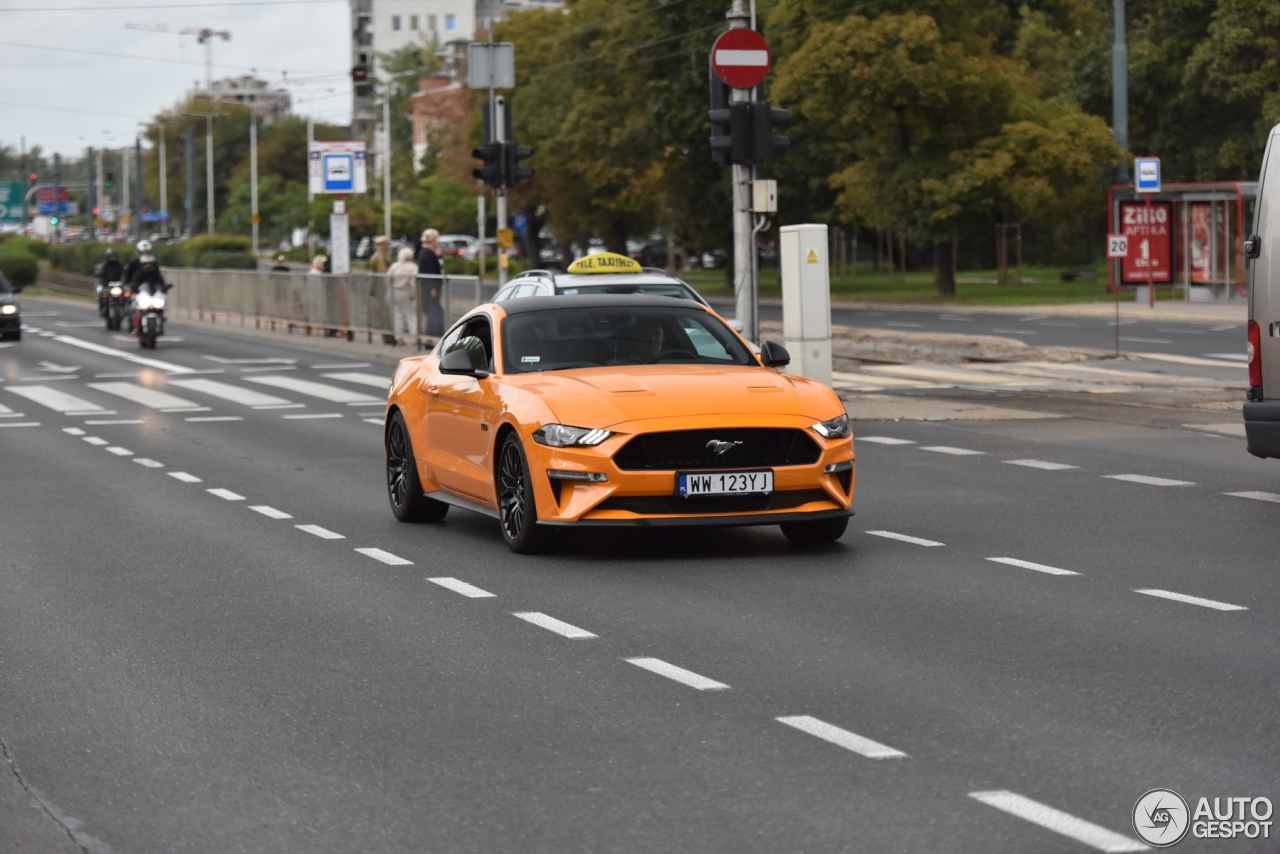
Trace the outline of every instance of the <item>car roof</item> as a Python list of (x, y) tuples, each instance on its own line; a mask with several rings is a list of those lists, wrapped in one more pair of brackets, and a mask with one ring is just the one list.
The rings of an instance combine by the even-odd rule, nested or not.
[(704, 306), (694, 301), (673, 297), (634, 294), (636, 295), (575, 295), (539, 296), (503, 301), (499, 304), (508, 315), (534, 311), (557, 310), (576, 308), (663, 308), (684, 307), (707, 311)]

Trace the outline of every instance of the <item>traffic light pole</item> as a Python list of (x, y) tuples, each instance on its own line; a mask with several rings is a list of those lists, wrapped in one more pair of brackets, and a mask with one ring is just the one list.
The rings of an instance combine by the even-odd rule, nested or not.
[[(490, 107), (492, 111), (491, 126), (494, 130), (494, 141), (501, 144), (506, 142), (505, 113), (505, 99), (500, 101), (495, 95), (494, 88), (490, 87)], [(500, 186), (495, 189), (496, 234), (507, 227), (507, 209), (506, 190), (504, 186)], [(507, 283), (508, 271), (504, 248), (496, 245), (497, 276), (499, 289)]]
[[(750, 336), (757, 327), (757, 303), (753, 290), (755, 258), (756, 254), (753, 250), (752, 205), (752, 182), (754, 169), (752, 165), (735, 163), (732, 167), (733, 243), (735, 314), (743, 335)], [(727, 18), (731, 29), (748, 27), (750, 17), (741, 0), (735, 0)], [(752, 89), (730, 89), (730, 105), (751, 101)]]

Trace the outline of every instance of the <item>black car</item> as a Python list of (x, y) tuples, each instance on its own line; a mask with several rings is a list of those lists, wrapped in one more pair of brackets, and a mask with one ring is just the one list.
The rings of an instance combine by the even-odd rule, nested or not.
[(16, 301), (14, 293), (7, 279), (0, 272), (0, 339), (8, 339), (17, 340), (21, 338), (21, 330), (20, 307)]

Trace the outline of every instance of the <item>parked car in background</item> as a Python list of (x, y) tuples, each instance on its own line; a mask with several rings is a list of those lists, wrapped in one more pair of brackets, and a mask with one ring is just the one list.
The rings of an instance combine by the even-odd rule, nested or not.
[(438, 240), (442, 256), (452, 256), (470, 260), (478, 259), (479, 245), (479, 239), (469, 235), (452, 234), (448, 235), (441, 235)]

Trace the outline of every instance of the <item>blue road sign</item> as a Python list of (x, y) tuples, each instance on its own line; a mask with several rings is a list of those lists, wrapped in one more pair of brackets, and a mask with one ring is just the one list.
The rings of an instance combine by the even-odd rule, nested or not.
[(355, 184), (355, 157), (348, 153), (326, 153), (323, 157), (324, 192), (334, 193), (353, 192)]
[(514, 232), (520, 234), (527, 233), (528, 229), (528, 218), (526, 215), (517, 213), (512, 218), (512, 228)]
[(1159, 193), (1161, 189), (1160, 159), (1156, 157), (1135, 158), (1136, 190), (1142, 193)]

